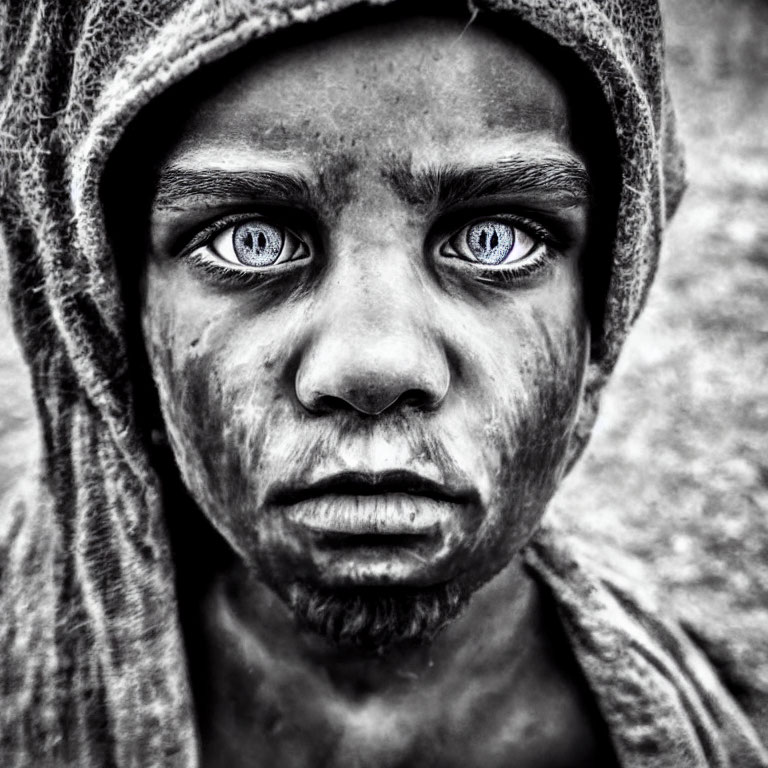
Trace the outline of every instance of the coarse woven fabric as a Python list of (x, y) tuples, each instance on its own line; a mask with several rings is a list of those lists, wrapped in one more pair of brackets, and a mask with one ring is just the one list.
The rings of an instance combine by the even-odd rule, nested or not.
[[(158, 480), (137, 425), (119, 285), (103, 219), (98, 190), (105, 163), (129, 122), (143, 106), (183, 77), (260, 36), (359, 4), (353, 0), (3, 0), (0, 6), (0, 224), (14, 326), (31, 372), (43, 448), (40, 466), (0, 518), (0, 765), (13, 766), (197, 766), (199, 753), (174, 587), (174, 575)], [(586, 441), (596, 413), (599, 392), (614, 365), (627, 332), (642, 307), (657, 263), (661, 232), (682, 191), (682, 164), (663, 75), (659, 11), (653, 0), (500, 0), (472, 6), (499, 14), (499, 25), (527, 22), (574, 51), (592, 70), (614, 118), (621, 163), (619, 210), (603, 336), (596, 342), (571, 455), (575, 459)], [(729, 758), (729, 738), (713, 730), (714, 752), (704, 750), (690, 719), (677, 730), (680, 751), (659, 756), (652, 765), (758, 765)], [(670, 698), (679, 695), (660, 671), (659, 685)]]
[(599, 561), (592, 563), (584, 548), (545, 523), (525, 554), (528, 567), (549, 589), (574, 652), (610, 730), (620, 765), (629, 768), (700, 768), (761, 768), (768, 765), (768, 754), (745, 715), (723, 687), (706, 658), (679, 626), (665, 619), (653, 598)]

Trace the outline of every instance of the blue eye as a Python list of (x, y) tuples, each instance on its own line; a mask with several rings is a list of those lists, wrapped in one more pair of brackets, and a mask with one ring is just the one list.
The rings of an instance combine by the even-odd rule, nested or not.
[(490, 220), (480, 222), (469, 227), (466, 237), (468, 248), (473, 257), (482, 264), (495, 265), (503, 263), (514, 249), (516, 241), (515, 228), (503, 222)]
[(238, 261), (244, 265), (252, 267), (264, 267), (275, 263), (281, 254), (285, 239), (281, 229), (263, 221), (257, 220), (251, 220), (233, 228), (232, 235), (232, 246)]
[(443, 256), (459, 258), (465, 261), (483, 266), (492, 267), (519, 265), (526, 263), (545, 248), (546, 236), (543, 232), (540, 236), (531, 235), (527, 229), (510, 222), (498, 218), (480, 220), (469, 224), (457, 232), (444, 243), (440, 251)]
[(209, 258), (216, 258), (240, 267), (261, 269), (307, 258), (311, 255), (309, 245), (287, 228), (273, 223), (259, 217), (255, 217), (239, 221), (222, 229), (199, 251)]

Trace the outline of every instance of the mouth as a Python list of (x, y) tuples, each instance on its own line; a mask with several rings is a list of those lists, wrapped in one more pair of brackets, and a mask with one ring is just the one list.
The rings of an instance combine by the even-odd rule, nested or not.
[(427, 538), (438, 531), (445, 517), (455, 510), (456, 506), (470, 503), (474, 496), (471, 489), (438, 482), (407, 470), (396, 470), (379, 473), (367, 472), (346, 472), (335, 474), (305, 485), (280, 488), (273, 496), (273, 503), (286, 507), (289, 519), (331, 539), (338, 544), (389, 546), (407, 543), (410, 537)]
[(343, 472), (326, 476), (310, 483), (281, 486), (267, 497), (294, 533), (293, 538), (306, 541), (318, 574), (327, 585), (361, 585), (428, 584), (441, 574), (440, 566), (467, 520), (467, 511), (479, 504), (479, 497), (472, 487), (458, 483), (438, 482), (406, 469), (381, 472)]
[(273, 496), (274, 503), (287, 505), (326, 495), (343, 495), (366, 496), (394, 494), (407, 494), (429, 498), (438, 501), (461, 503), (466, 501), (473, 495), (470, 489), (438, 482), (407, 470), (391, 470), (377, 473), (361, 471), (341, 472), (304, 485), (286, 486), (277, 490)]

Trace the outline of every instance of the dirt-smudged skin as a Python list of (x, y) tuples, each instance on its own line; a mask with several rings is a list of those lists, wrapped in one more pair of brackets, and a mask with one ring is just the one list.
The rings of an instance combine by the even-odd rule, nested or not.
[[(466, 32), (452, 19), (411, 19), (242, 62), (204, 99), (175, 106), (180, 135), (159, 166), (141, 310), (145, 341), (170, 445), (190, 497), (231, 548), (232, 568), (211, 578), (198, 626), (211, 668), (198, 700), (208, 764), (353, 765), (472, 764), (556, 764), (563, 755), (593, 757), (596, 730), (574, 672), (554, 650), (557, 636), (539, 602), (538, 591), (515, 557), (533, 532), (559, 480), (578, 405), (589, 340), (580, 274), (589, 225), (588, 169), (570, 141), (569, 104), (557, 80), (527, 52), (479, 25)], [(280, 230), (284, 249), (274, 266), (247, 267), (230, 257), (237, 238), (218, 235), (250, 218), (257, 228), (242, 242), (266, 244)], [(494, 249), (502, 236), (515, 243), (502, 263), (478, 263), (467, 251), (472, 223), (487, 227), (475, 242)], [(447, 194), (435, 188), (452, 176), (460, 179)]]
[[(365, 420), (347, 411), (316, 418), (303, 413), (289, 394), (281, 393), (279, 375), (263, 369), (254, 376), (252, 367), (237, 363), (227, 374), (220, 360), (227, 343), (210, 334), (193, 347), (175, 354), (173, 341), (184, 334), (167, 315), (159, 325), (147, 329), (152, 341), (152, 358), (170, 441), (187, 488), (236, 551), (284, 595), (294, 581), (327, 579), (328, 563), (306, 555), (312, 544), (286, 522), (284, 510), (271, 506), (266, 496), (270, 481), (307, 477), (325, 467), (335, 470), (358, 465), (365, 456), (382, 456), (381, 471), (389, 464), (431, 474), (472, 473), (481, 495), (460, 517), (446, 521), (442, 553), (425, 573), (426, 583), (437, 583), (457, 575), (478, 584), (499, 570), (529, 537), (560, 476), (562, 462), (580, 391), (581, 368), (585, 353), (585, 331), (569, 330), (556, 346), (543, 320), (536, 315), (527, 328), (529, 351), (521, 381), (489, 362), (489, 381), (510, 381), (510, 386), (488, 393), (471, 417), (463, 407), (450, 413), (447, 405), (432, 414), (408, 410)], [(277, 379), (270, 394), (270, 376)]]

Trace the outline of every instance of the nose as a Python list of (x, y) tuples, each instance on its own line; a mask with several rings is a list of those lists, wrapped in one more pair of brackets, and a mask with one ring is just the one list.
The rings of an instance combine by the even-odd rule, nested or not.
[(352, 410), (374, 417), (396, 407), (407, 405), (425, 410), (435, 410), (443, 401), (450, 386), (450, 370), (445, 350), (419, 287), (407, 285), (407, 277), (393, 285), (383, 285), (381, 281), (373, 289), (358, 275), (357, 279), (337, 281), (330, 295), (323, 297), (325, 310), (315, 325), (298, 366), (295, 386), (299, 402), (310, 412), (317, 414), (340, 410)]

